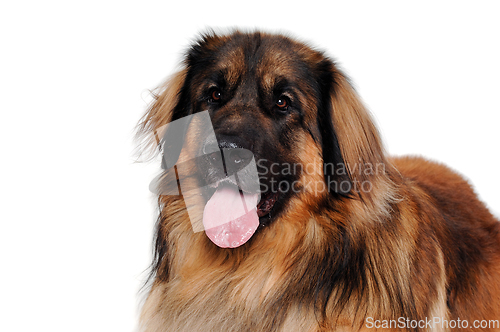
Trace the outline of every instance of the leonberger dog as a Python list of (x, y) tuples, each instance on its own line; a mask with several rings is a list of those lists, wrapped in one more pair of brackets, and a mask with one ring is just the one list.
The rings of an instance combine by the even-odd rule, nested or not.
[[(143, 332), (184, 331), (278, 331), (291, 332), (397, 330), (405, 331), (500, 330), (500, 223), (477, 197), (467, 180), (444, 165), (418, 157), (390, 157), (386, 155), (377, 128), (349, 80), (324, 53), (292, 38), (278, 34), (234, 31), (227, 34), (205, 33), (191, 46), (180, 69), (159, 88), (138, 129), (144, 143), (162, 152), (164, 174), (168, 174), (179, 191), (172, 194), (159, 193), (159, 208), (149, 292), (142, 309), (140, 328)], [(228, 176), (231, 166), (250, 165), (250, 159), (258, 174), (258, 190), (245, 188)], [(169, 123), (204, 114), (210, 121), (177, 128), (165, 128)], [(187, 201), (189, 186), (204, 188), (196, 195), (201, 211), (190, 213)], [(183, 151), (168, 151), (173, 140), (181, 140), (190, 152), (185, 159)], [(216, 137), (199, 134), (208, 127)], [(244, 214), (237, 204), (246, 203)], [(213, 166), (217, 159), (224, 169)], [(220, 149), (219, 157), (209, 154)]]

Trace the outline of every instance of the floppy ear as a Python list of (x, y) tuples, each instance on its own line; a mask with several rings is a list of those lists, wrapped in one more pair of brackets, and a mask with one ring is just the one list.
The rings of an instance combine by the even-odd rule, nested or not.
[(324, 103), (323, 111), (319, 115), (324, 122), (320, 127), (322, 133), (325, 180), (331, 192), (345, 196), (357, 196), (361, 193), (359, 186), (366, 184), (370, 185), (374, 183), (377, 172), (385, 171), (384, 167), (386, 162), (383, 149), (379, 135), (370, 115), (344, 74), (337, 70), (331, 62), (327, 61), (325, 65), (329, 68), (322, 73), (328, 72), (328, 80), (331, 84), (324, 84), (328, 89), (327, 99)]
[(343, 159), (347, 168), (348, 168), (351, 180), (355, 180), (361, 182), (371, 179), (369, 170), (366, 167), (373, 167), (386, 162), (385, 155), (380, 136), (370, 114), (363, 104), (351, 85), (342, 73), (337, 71), (334, 75), (334, 84), (331, 97), (334, 129), (335, 129)]
[(137, 135), (139, 142), (141, 153), (146, 155), (146, 157), (151, 157), (156, 154), (165, 134), (162, 130), (168, 123), (176, 118), (174, 114), (178, 108), (179, 101), (181, 97), (181, 92), (186, 80), (187, 69), (184, 68), (167, 79), (166, 82), (152, 92), (154, 100), (138, 124)]

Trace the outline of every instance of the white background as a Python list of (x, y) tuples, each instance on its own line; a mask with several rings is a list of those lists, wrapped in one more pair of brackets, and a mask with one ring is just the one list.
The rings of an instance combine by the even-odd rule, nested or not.
[(351, 77), (363, 99), (374, 114), (390, 154), (420, 154), (446, 163), (467, 176), (490, 208), (500, 212), (499, 176), (500, 50), (500, 10), (495, 1), (446, 2), (358, 1), (279, 1), (206, 1), (197, 3), (179, 0), (170, 4), (166, 1), (20, 1), (0, 7), (0, 142), (1, 146), (0, 257), (0, 331), (133, 331), (136, 325), (140, 297), (138, 292), (150, 259), (152, 232), (156, 211), (148, 185), (158, 166), (134, 163), (133, 128), (146, 107), (149, 92), (174, 70), (189, 42), (208, 27), (244, 27), (286, 31), (327, 51)]

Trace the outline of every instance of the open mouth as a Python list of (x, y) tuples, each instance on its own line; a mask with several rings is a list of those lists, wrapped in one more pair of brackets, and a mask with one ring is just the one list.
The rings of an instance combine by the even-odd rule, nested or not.
[(257, 206), (257, 213), (259, 217), (263, 217), (269, 214), (273, 208), (278, 199), (280, 193), (276, 192), (270, 192), (261, 197), (261, 199)]
[[(269, 214), (272, 210), (275, 204), (278, 200), (280, 195), (279, 191), (275, 192), (271, 192), (260, 194), (260, 199), (256, 207), (258, 216), (263, 217)], [(207, 193), (207, 197), (209, 200), (213, 196), (217, 189), (223, 186), (235, 187), (235, 191), (236, 190), (240, 191), (240, 194), (243, 195), (247, 194), (250, 195), (254, 195), (254, 193), (248, 190), (243, 189), (239, 186), (230, 178), (225, 178), (214, 183), (209, 186), (209, 192)]]
[(222, 248), (234, 248), (242, 245), (250, 239), (260, 225), (260, 218), (269, 215), (278, 199), (278, 193), (268, 193), (261, 197), (259, 193), (246, 192), (239, 187), (230, 179), (224, 179), (210, 186), (213, 191), (205, 206), (203, 214), (203, 225), (207, 236), (213, 243)]

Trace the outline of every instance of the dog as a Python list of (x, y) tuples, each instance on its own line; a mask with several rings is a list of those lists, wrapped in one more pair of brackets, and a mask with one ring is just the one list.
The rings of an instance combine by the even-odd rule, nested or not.
[(162, 85), (139, 125), (139, 134), (147, 149), (159, 147), (163, 155), (163, 173), (157, 186), (159, 209), (149, 290), (140, 318), (140, 331), (365, 331), (381, 329), (409, 331), (500, 330), (500, 224), (477, 197), (466, 180), (444, 165), (418, 157), (389, 157), (385, 152), (377, 129), (346, 75), (322, 52), (292, 38), (278, 34), (234, 31), (220, 36), (212, 31), (203, 35), (188, 49), (181, 69)]

